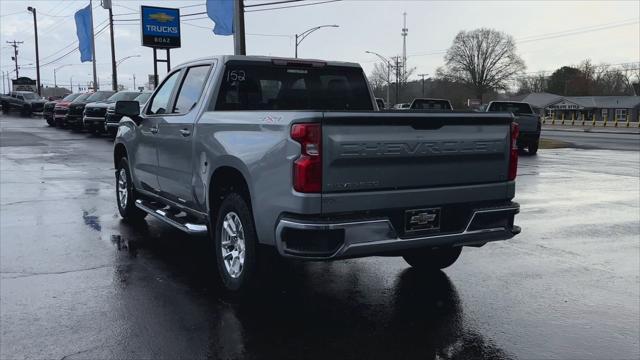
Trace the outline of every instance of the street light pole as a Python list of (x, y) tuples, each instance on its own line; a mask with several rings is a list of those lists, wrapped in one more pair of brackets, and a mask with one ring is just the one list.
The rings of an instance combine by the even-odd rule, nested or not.
[(339, 27), (339, 25), (323, 25), (314, 27), (307, 30), (299, 34), (295, 34), (295, 58), (298, 58), (298, 47), (301, 42), (309, 35), (314, 32), (322, 28), (331, 27)]
[(36, 65), (37, 87), (37, 91), (38, 95), (41, 95), (41, 80), (40, 76), (39, 53), (38, 38), (37, 23), (36, 8), (32, 7), (28, 7), (28, 11), (32, 12), (33, 16), (34, 24), (35, 44), (36, 58)]
[(386, 103), (388, 107), (390, 103), (390, 84), (391, 78), (390, 80), (391, 74), (391, 70), (392, 66), (389, 60), (383, 56), (375, 52), (371, 51), (365, 51), (365, 53), (373, 54), (374, 55), (380, 58), (387, 66), (387, 84), (386, 99)]
[(118, 60), (115, 64), (116, 64), (116, 68), (123, 62), (128, 59), (136, 57), (140, 57), (141, 55), (137, 54), (139, 55), (133, 55), (127, 56)]

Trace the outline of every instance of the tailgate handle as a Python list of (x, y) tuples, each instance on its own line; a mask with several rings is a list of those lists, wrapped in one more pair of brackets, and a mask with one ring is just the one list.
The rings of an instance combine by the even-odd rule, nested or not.
[(186, 137), (190, 135), (191, 134), (190, 130), (186, 129), (181, 129), (180, 132), (182, 135), (182, 136)]

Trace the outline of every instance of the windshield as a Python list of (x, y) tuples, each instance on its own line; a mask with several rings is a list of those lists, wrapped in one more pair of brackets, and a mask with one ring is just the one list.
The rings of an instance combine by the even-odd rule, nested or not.
[(488, 112), (509, 112), (515, 114), (532, 114), (531, 108), (528, 103), (505, 102), (493, 102), (490, 106)]
[(93, 102), (105, 100), (114, 94), (114, 92), (110, 91), (98, 91), (86, 99), (88, 103), (89, 102)]
[(34, 93), (23, 93), (20, 95), (22, 95), (24, 99), (33, 100), (40, 98)]
[(216, 110), (373, 110), (373, 106), (364, 75), (361, 69), (348, 67), (330, 66), (312, 67), (308, 65), (290, 65), (282, 66), (265, 63), (264, 65), (239, 61), (232, 61), (227, 63), (220, 92), (216, 105)]
[(72, 93), (74, 94), (69, 94), (61, 100), (69, 102), (74, 100), (82, 94), (78, 93)]
[(76, 102), (80, 102), (85, 100), (89, 98), (92, 94), (93, 93), (84, 93), (80, 95), (75, 99), (73, 100), (74, 104)]
[(423, 99), (415, 99), (411, 106), (411, 109), (424, 109), (447, 110), (451, 110), (452, 108), (448, 100)]
[(107, 102), (115, 102), (121, 100), (134, 100), (141, 93), (137, 92), (118, 92), (113, 95), (107, 99)]
[(146, 103), (150, 97), (152, 93), (150, 92), (146, 92), (144, 93), (139, 93), (139, 95), (135, 98), (132, 100), (138, 101), (141, 105)]

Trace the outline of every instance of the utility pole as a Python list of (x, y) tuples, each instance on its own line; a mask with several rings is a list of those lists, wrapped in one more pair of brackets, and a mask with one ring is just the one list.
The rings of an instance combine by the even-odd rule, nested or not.
[(396, 56), (392, 58), (395, 62), (396, 78), (395, 100), (395, 104), (399, 104), (400, 90), (399, 82), (401, 73), (402, 70), (400, 66), (400, 62), (401, 60), (399, 56)]
[(5, 87), (5, 73), (6, 72), (2, 71), (2, 82), (3, 94), (6, 94), (7, 93)]
[(41, 81), (40, 74), (39, 55), (38, 36), (37, 23), (36, 8), (29, 6), (28, 11), (32, 12), (33, 16), (34, 24), (35, 44), (36, 58), (36, 65), (37, 87), (37, 91), (38, 95), (41, 95)]
[(112, 4), (112, 0), (102, 0), (102, 8), (108, 9), (109, 15), (110, 38), (111, 46), (112, 73), (112, 90), (116, 92), (118, 88), (117, 85), (117, 70), (115, 50), (114, 33), (113, 21)]
[(423, 74), (418, 74), (422, 79), (422, 95), (424, 98), (425, 94), (425, 77), (429, 75), (425, 73)]
[(403, 14), (404, 21), (403, 19), (403, 26), (401, 36), (402, 34), (403, 40), (403, 45), (402, 66), (402, 74), (403, 82), (406, 81), (407, 62), (406, 47), (406, 38), (408, 34), (408, 29), (406, 25), (406, 18), (407, 14), (405, 11)]
[(7, 41), (5, 42), (11, 45), (14, 49), (14, 55), (11, 60), (14, 60), (15, 64), (16, 80), (19, 76), (18, 56), (18, 46), (24, 42), (20, 41), (12, 40), (14, 41)]
[(92, 0), (90, 0), (91, 22), (90, 26), (91, 28), (91, 33), (92, 51), (92, 55), (93, 77), (93, 81), (94, 91), (97, 91), (99, 87), (98, 85), (97, 78), (96, 66), (95, 45), (95, 35), (94, 28), (93, 15), (93, 11)]
[(134, 73), (133, 76), (133, 86), (134, 90), (137, 90), (136, 85), (136, 77)]
[(244, 5), (243, 0), (234, 0), (235, 5), (234, 8), (234, 17), (233, 21), (234, 31), (234, 55), (246, 55), (245, 31), (244, 16)]

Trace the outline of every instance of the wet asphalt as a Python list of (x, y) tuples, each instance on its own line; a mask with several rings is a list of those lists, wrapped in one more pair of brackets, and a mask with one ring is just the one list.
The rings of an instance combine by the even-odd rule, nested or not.
[(557, 140), (569, 143), (571, 147), (583, 149), (600, 149), (615, 150), (640, 151), (640, 134), (637, 129), (628, 129), (624, 128), (614, 129), (603, 129), (595, 128), (584, 131), (573, 129), (569, 130), (555, 129), (547, 129), (543, 128), (541, 137), (552, 140)]
[(459, 261), (447, 270), (429, 276), (414, 271), (400, 258), (377, 257), (336, 262), (278, 263), (253, 297), (243, 303), (227, 300), (212, 282), (214, 268), (207, 238), (190, 237), (153, 219), (135, 227), (120, 220), (115, 205), (114, 174), (111, 157), (111, 139), (47, 127), (42, 120), (0, 116), (0, 359), (178, 359), (182, 358), (317, 359), (516, 359), (562, 358), (567, 359), (638, 359), (640, 355), (640, 151), (567, 149), (540, 150), (537, 157), (521, 157), (516, 200), (523, 206), (516, 222), (524, 231), (512, 240), (464, 250)]

